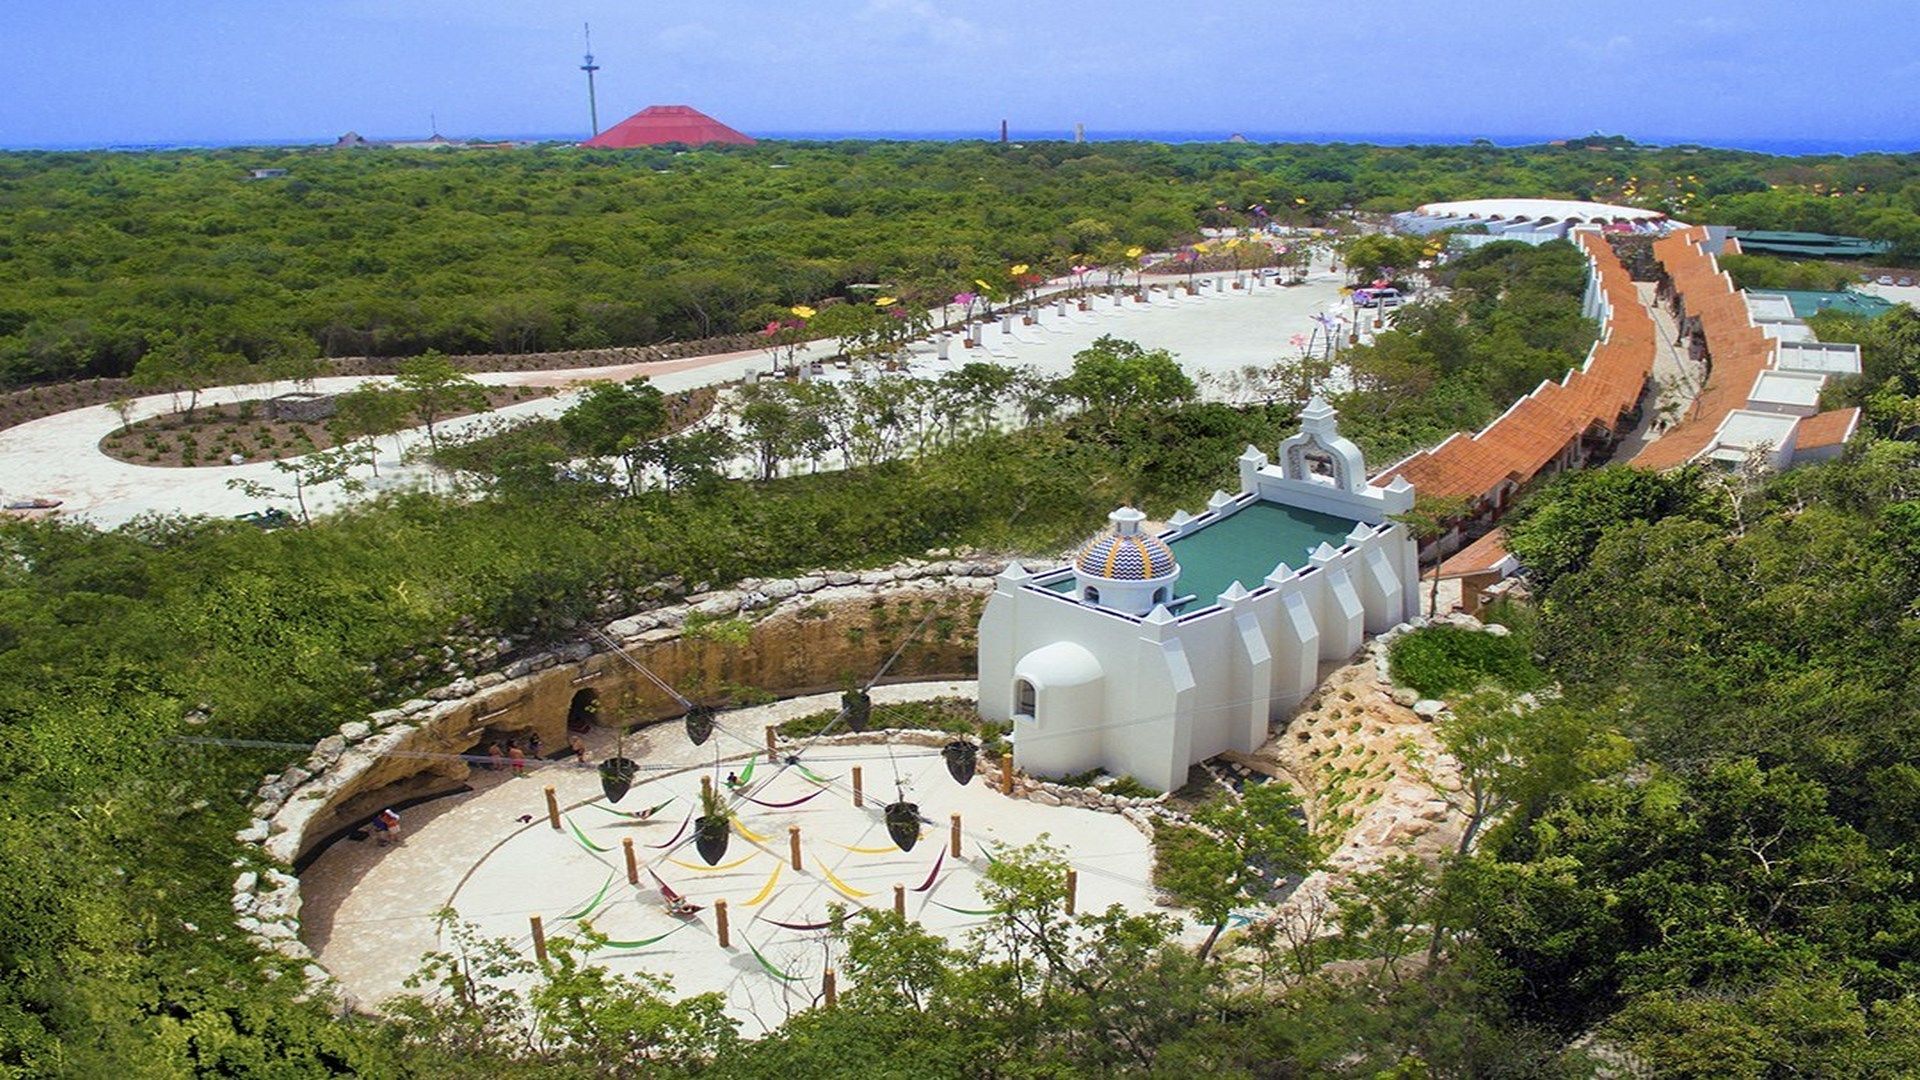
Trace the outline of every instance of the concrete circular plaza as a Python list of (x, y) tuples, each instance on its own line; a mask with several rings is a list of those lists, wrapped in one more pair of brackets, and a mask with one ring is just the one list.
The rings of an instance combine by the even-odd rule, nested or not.
[[(898, 743), (819, 744), (792, 766), (754, 749), (767, 724), (836, 707), (838, 695), (820, 695), (722, 714), (708, 744), (694, 748), (678, 724), (660, 725), (626, 737), (625, 751), (643, 770), (619, 805), (606, 803), (595, 767), (543, 761), (522, 775), (478, 769), (470, 791), (405, 810), (401, 844), (342, 840), (319, 856), (302, 876), (304, 938), (328, 971), (357, 999), (370, 1007), (401, 992), (424, 952), (450, 947), (435, 917), (443, 908), (532, 959), (530, 916), (541, 915), (547, 940), (579, 936), (584, 923), (616, 943), (592, 956), (613, 971), (670, 975), (676, 996), (718, 991), (747, 1034), (758, 1033), (817, 1003), (824, 972), (840, 963), (827, 923), (831, 908), (892, 910), (900, 886), (908, 918), (957, 942), (990, 917), (978, 886), (994, 853), (1046, 837), (1076, 870), (1078, 910), (1156, 910), (1149, 838), (1120, 815), (1003, 797), (986, 769), (964, 788), (953, 780), (937, 747)], [(729, 849), (716, 865), (705, 864), (690, 842), (703, 777), (722, 789), (729, 772), (743, 778)], [(911, 852), (901, 852), (889, 838), (880, 807), (897, 792), (928, 822)], [(876, 704), (972, 692), (971, 683), (925, 683), (876, 688)], [(662, 884), (701, 909), (689, 918), (668, 913)], [(629, 884), (622, 840), (632, 839), (641, 880)], [(718, 943), (716, 901), (727, 901), (730, 943)], [(551, 828), (543, 791), (554, 787), (563, 828)], [(950, 849), (950, 814), (961, 814), (961, 854)], [(863, 773), (865, 806), (852, 805), (853, 769)], [(789, 827), (799, 828), (801, 867), (792, 865)], [(594, 760), (614, 753), (608, 736), (594, 748)], [(1184, 937), (1202, 932), (1189, 921)]]

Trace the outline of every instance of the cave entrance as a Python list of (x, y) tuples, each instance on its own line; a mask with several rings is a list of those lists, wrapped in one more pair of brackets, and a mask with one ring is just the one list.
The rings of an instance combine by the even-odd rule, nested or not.
[(567, 723), (568, 731), (576, 733), (584, 733), (591, 730), (599, 714), (599, 692), (591, 688), (579, 690), (574, 694), (568, 710)]

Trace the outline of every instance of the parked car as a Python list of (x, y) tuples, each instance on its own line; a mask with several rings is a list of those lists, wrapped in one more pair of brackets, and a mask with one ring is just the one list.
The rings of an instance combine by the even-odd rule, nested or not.
[(1353, 302), (1357, 308), (1388, 308), (1400, 306), (1405, 300), (1397, 289), (1389, 287), (1383, 288), (1365, 288), (1356, 290), (1353, 294)]

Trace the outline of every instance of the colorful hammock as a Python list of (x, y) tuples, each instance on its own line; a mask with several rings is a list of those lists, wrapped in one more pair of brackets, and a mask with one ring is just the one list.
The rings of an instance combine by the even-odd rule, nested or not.
[(824, 793), (826, 789), (822, 788), (795, 800), (784, 802), (770, 802), (749, 796), (746, 801), (765, 807), (778, 809), (794, 807), (803, 804)]
[(801, 977), (789, 974), (776, 967), (761, 954), (759, 950), (749, 941), (747, 945), (754, 956), (768, 973), (787, 982), (793, 982), (800, 981)]
[(576, 840), (585, 848), (591, 851), (601, 853), (609, 851), (608, 847), (597, 844), (588, 838), (582, 830), (568, 817), (563, 817)]
[(846, 883), (839, 878), (820, 860), (816, 857), (816, 865), (830, 884), (839, 891), (850, 898), (858, 900), (869, 896), (873, 893), (856, 889)]
[(739, 834), (750, 842), (758, 844), (766, 843), (768, 838), (754, 833), (743, 826), (737, 818), (731, 818), (732, 825)]
[(815, 783), (825, 785), (834, 783), (835, 779), (824, 777), (808, 769), (805, 765), (796, 763), (794, 767), (804, 777), (808, 780)]
[(606, 947), (624, 949), (639, 949), (655, 944), (692, 924), (691, 922), (683, 922), (664, 933), (648, 938), (636, 940), (609, 940), (605, 942)]
[(672, 837), (663, 843), (646, 845), (649, 847), (658, 849), (671, 847), (680, 839), (693, 819), (693, 811), (689, 810), (682, 824)]
[(814, 923), (797, 923), (769, 920), (762, 921), (774, 926), (797, 931), (813, 931), (830, 928), (835, 925), (834, 920)]
[(705, 873), (723, 871), (737, 867), (763, 854), (758, 850), (753, 850), (743, 857), (734, 861), (710, 866), (685, 862), (668, 856), (665, 860), (681, 868)]
[(674, 796), (645, 811), (633, 812), (623, 811), (597, 802), (590, 804), (596, 808), (610, 814), (633, 820), (646, 820), (671, 803), (678, 796)]
[(926, 892), (932, 888), (943, 865), (946, 848), (940, 848), (937, 854), (936, 861), (924, 882), (919, 886), (911, 890), (915, 892)]
[(606, 880), (598, 891), (586, 905), (578, 911), (561, 916), (565, 920), (577, 920), (586, 918), (600, 906), (613, 882), (615, 875), (610, 872)]
[(744, 907), (756, 906), (763, 902), (771, 895), (784, 867), (784, 863), (776, 863), (773, 872), (762, 888), (755, 896), (744, 903)]
[(738, 777), (739, 784), (743, 786), (750, 782), (758, 760), (758, 754), (756, 753), (750, 757)]
[[(899, 846), (891, 844), (883, 846), (861, 846), (841, 844), (834, 841), (834, 846), (840, 847), (852, 853), (865, 854), (891, 854), (900, 852)], [(923, 839), (926, 834), (924, 828), (919, 835)]]

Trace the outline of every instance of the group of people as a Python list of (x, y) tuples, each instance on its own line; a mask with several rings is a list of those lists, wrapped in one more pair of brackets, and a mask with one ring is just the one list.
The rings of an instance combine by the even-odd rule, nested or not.
[[(528, 734), (523, 748), (521, 741), (513, 739), (496, 740), (487, 747), (488, 757), (487, 768), (491, 771), (510, 770), (514, 776), (524, 775), (529, 757), (538, 761), (542, 755), (543, 744), (538, 732)], [(589, 753), (582, 736), (576, 732), (568, 737), (568, 756), (572, 757), (575, 763), (582, 766), (590, 764)]]

